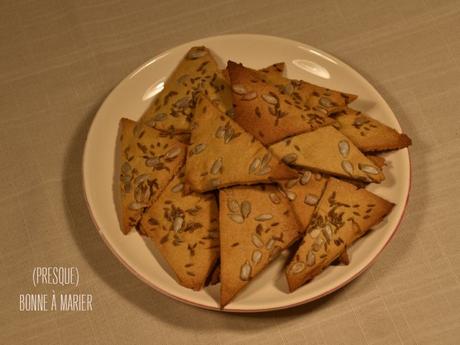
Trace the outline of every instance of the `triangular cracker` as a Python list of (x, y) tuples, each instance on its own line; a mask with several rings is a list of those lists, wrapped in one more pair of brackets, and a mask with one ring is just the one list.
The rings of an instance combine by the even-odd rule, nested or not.
[[(273, 75), (273, 76), (277, 75), (281, 76), (284, 70), (285, 66), (284, 62), (280, 62), (282, 63), (276, 63), (259, 70), (260, 72), (267, 73), (267, 75)], [(230, 85), (230, 83), (231, 83), (227, 67), (226, 69), (221, 70), (221, 72), (225, 81)], [(231, 116), (232, 118), (234, 115), (234, 109), (232, 108), (231, 110), (226, 113), (226, 114)]]
[(336, 179), (330, 178), (310, 224), (302, 242), (286, 270), (286, 274), (290, 291), (293, 291), (317, 275), (337, 258), (356, 240), (363, 235), (373, 226), (379, 223), (392, 209), (394, 204), (385, 200), (374, 194), (364, 189), (359, 189), (348, 183)]
[(224, 112), (230, 111), (232, 107), (232, 97), (229, 85), (211, 54), (209, 50), (205, 47), (193, 47), (188, 52), (164, 84), (164, 89), (160, 92), (140, 120), (147, 125), (164, 131), (185, 132), (190, 132), (190, 125), (197, 94), (201, 92), (205, 94)]
[(350, 140), (332, 126), (326, 126), (313, 131), (289, 138), (271, 146), (270, 148), (277, 157), (281, 157), (284, 162), (290, 164), (305, 168), (343, 177), (361, 180), (367, 182), (380, 182), (384, 180), (384, 176), (381, 170), (354, 146)]
[(301, 133), (310, 131), (333, 122), (333, 120), (327, 117), (327, 113), (319, 110), (315, 110), (305, 104), (303, 104), (296, 94), (287, 94), (282, 92), (273, 84), (264, 80), (261, 76), (262, 72), (255, 71), (230, 61), (227, 67), (232, 85), (234, 109), (234, 119), (247, 131), (264, 144), (268, 145), (283, 139), (283, 138)]
[(288, 179), (296, 176), (296, 172), (291, 169), (277, 159), (260, 143), (251, 135), (245, 132), (238, 124), (218, 110), (206, 97), (202, 97), (198, 101), (195, 113), (190, 147), (189, 147), (186, 165), (186, 181), (193, 191), (201, 192), (237, 184), (269, 183), (276, 179)]
[(202, 288), (219, 255), (218, 209), (215, 197), (212, 193), (206, 194), (197, 194), (193, 193), (185, 195), (183, 191), (184, 181), (184, 174), (181, 173), (171, 181), (154, 206), (149, 209), (143, 216), (141, 224), (142, 229), (153, 241), (176, 275), (180, 284), (191, 289), (198, 290)]
[(221, 307), (227, 305), (241, 289), (245, 287), (249, 281), (265, 268), (282, 250), (288, 247), (299, 237), (301, 228), (287, 201), (274, 185), (265, 186), (237, 187), (220, 190), (219, 195), (220, 210), (219, 214), (221, 249)]
[(305, 170), (301, 172), (297, 178), (281, 182), (280, 183), (283, 192), (289, 201), (296, 215), (302, 226), (302, 229), (305, 230), (310, 222), (313, 213), (322, 195), (328, 178), (323, 176), (319, 173), (313, 173), (309, 170)]
[(395, 130), (374, 119), (369, 116), (347, 107), (343, 112), (339, 113), (335, 118), (337, 121), (336, 127), (346, 136), (363, 152), (371, 152), (391, 150), (403, 148), (411, 145), (411, 140), (407, 135), (399, 133)]
[(150, 207), (183, 164), (186, 151), (186, 145), (173, 138), (166, 136), (161, 132), (128, 119), (122, 118), (120, 122), (120, 167), (119, 176), (121, 195), (121, 216), (122, 230), (125, 234), (137, 225), (145, 208)]
[(296, 94), (296, 97), (301, 99), (303, 104), (307, 104), (312, 108), (327, 112), (327, 114), (332, 114), (342, 110), (351, 102), (358, 98), (356, 95), (351, 94), (323, 87), (300, 80), (289, 79), (283, 76), (282, 72), (284, 69), (284, 63), (281, 63), (270, 66), (259, 71), (262, 78), (278, 87), (281, 92), (288, 94)]

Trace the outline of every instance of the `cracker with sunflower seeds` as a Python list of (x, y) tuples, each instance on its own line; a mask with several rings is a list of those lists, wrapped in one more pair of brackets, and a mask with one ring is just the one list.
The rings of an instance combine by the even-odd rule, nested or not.
[(289, 247), (301, 235), (301, 226), (294, 214), (287, 199), (279, 191), (275, 185), (260, 185), (258, 186), (240, 186), (223, 189), (219, 191), (219, 202), (220, 208), (219, 213), (221, 256), (221, 298), (220, 302), (222, 307), (226, 305), (257, 275), (285, 249)]
[(378, 167), (354, 146), (350, 140), (332, 126), (327, 126), (318, 129), (315, 131), (288, 138), (269, 147), (277, 157), (281, 157), (284, 162), (288, 164), (329, 174), (362, 181), (379, 183), (385, 179), (382, 170)]
[(297, 173), (271, 154), (265, 147), (230, 118), (220, 111), (207, 97), (203, 96), (198, 99), (191, 136), (191, 144), (188, 151), (186, 163), (186, 182), (195, 192), (203, 192), (238, 184), (246, 185), (260, 183), (270, 183), (276, 180), (282, 180), (296, 177)]
[(359, 189), (353, 185), (334, 178), (330, 178), (305, 235), (298, 249), (286, 269), (286, 275), (290, 291), (293, 291), (312, 279), (339, 257), (359, 238), (365, 234), (373, 226), (381, 222), (383, 218), (391, 212), (394, 204), (364, 189)]
[(168, 137), (161, 132), (123, 117), (120, 121), (120, 163), (119, 180), (121, 195), (121, 220), (123, 233), (127, 234), (132, 228), (137, 226), (144, 210), (152, 205), (169, 182), (183, 165), (187, 146), (175, 138)]
[(141, 225), (142, 230), (148, 237), (152, 239), (158, 249), (169, 265), (174, 270), (178, 281), (181, 285), (194, 290), (199, 290), (203, 287), (219, 256), (218, 208), (215, 196), (211, 193), (205, 194), (185, 194), (183, 189), (184, 183), (184, 175), (182, 171), (170, 182), (153, 207), (149, 208), (142, 218)]
[[(282, 62), (280, 63), (276, 63), (259, 70), (259, 72), (262, 72), (266, 74), (274, 77), (277, 76), (282, 76), (283, 72), (285, 68), (285, 64), (286, 63)], [(223, 76), (229, 85), (230, 83), (230, 78), (227, 67), (226, 69), (221, 70)], [(227, 114), (233, 117), (234, 113), (233, 110)]]
[(358, 96), (340, 91), (334, 90), (300, 80), (289, 79), (283, 76), (282, 73), (284, 69), (284, 63), (278, 63), (258, 71), (262, 79), (275, 85), (283, 94), (294, 95), (298, 99), (300, 99), (302, 104), (306, 104), (313, 109), (317, 109), (330, 115), (343, 110), (348, 104), (357, 99)]
[(160, 130), (178, 133), (186, 132), (190, 132), (190, 125), (197, 94), (202, 92), (207, 95), (222, 112), (229, 112), (232, 108), (232, 98), (229, 85), (208, 48), (201, 46), (191, 48), (170, 76), (166, 81), (163, 89), (157, 96), (141, 118), (142, 123)]
[(279, 182), (282, 192), (289, 201), (296, 215), (302, 226), (302, 229), (305, 230), (310, 222), (313, 213), (317, 204), (320, 199), (325, 187), (328, 178), (327, 176), (323, 176), (319, 173), (313, 173), (308, 170), (301, 170), (297, 178)]
[(281, 140), (287, 137), (301, 133), (311, 131), (317, 128), (324, 126), (333, 122), (325, 112), (311, 108), (294, 94), (287, 94), (280, 91), (276, 85), (261, 78), (263, 73), (247, 68), (240, 64), (229, 61), (227, 67), (232, 85), (232, 89), (234, 108), (234, 118), (246, 131), (250, 133), (263, 144), (268, 145)]
[(337, 122), (333, 125), (347, 137), (363, 152), (373, 152), (393, 150), (407, 147), (411, 145), (411, 139), (405, 134), (399, 133), (394, 129), (365, 114), (347, 107), (335, 117)]

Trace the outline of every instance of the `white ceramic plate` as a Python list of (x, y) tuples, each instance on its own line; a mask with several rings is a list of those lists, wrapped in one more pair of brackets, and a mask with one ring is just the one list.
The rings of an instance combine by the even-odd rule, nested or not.
[[(126, 267), (147, 284), (170, 297), (204, 308), (218, 309), (219, 285), (196, 292), (182, 287), (175, 281), (174, 276), (153, 246), (144, 240), (134, 231), (125, 237), (121, 232), (115, 208), (113, 187), (114, 175), (115, 148), (119, 119), (125, 117), (138, 120), (153, 98), (162, 88), (162, 84), (191, 46), (204, 45), (211, 49), (223, 68), (229, 58), (253, 68), (261, 68), (276, 62), (285, 61), (289, 78), (301, 79), (327, 87), (360, 95), (358, 101), (353, 103), (353, 107), (367, 112), (385, 124), (400, 130), (400, 126), (394, 114), (378, 92), (359, 73), (333, 56), (305, 44), (276, 37), (241, 34), (206, 38), (178, 46), (151, 59), (128, 76), (111, 92), (97, 113), (89, 131), (84, 152), (83, 167), (84, 188), (90, 213), (99, 232), (111, 250)], [(319, 298), (345, 285), (367, 268), (390, 240), (397, 228), (405, 210), (410, 187), (410, 163), (408, 149), (385, 154), (389, 166), (385, 170), (386, 180), (380, 185), (371, 185), (370, 190), (397, 204), (388, 218), (366, 237), (356, 243), (350, 250), (351, 262), (348, 266), (330, 267), (308, 284), (289, 294), (283, 272), (283, 256), (274, 262), (267, 270), (262, 273), (226, 307), (224, 311), (256, 312), (291, 307)]]

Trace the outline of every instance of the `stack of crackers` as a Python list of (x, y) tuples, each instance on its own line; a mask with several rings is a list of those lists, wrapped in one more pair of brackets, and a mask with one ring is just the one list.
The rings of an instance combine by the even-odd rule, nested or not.
[(347, 248), (382, 220), (392, 209), (394, 204), (366, 190), (368, 183), (381, 183), (385, 178), (385, 160), (377, 153), (403, 148), (411, 144), (410, 139), (369, 116), (349, 107), (356, 95), (329, 89), (299, 80), (291, 80), (283, 77), (284, 63), (278, 63), (259, 71), (229, 61), (226, 70), (221, 71), (207, 47), (195, 47), (189, 50), (139, 121), (122, 119), (120, 123), (120, 159), (121, 221), (124, 234), (134, 229), (151, 239), (176, 274), (178, 283), (188, 288), (200, 290), (207, 284), (221, 283), (221, 307), (225, 306), (257, 275), (287, 248), (293, 252), (285, 268), (289, 291), (294, 291), (312, 279), (331, 264), (348, 264)]

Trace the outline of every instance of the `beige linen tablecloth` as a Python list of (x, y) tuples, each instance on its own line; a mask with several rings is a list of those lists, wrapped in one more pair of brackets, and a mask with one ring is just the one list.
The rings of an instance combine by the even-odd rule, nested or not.
[[(0, 344), (253, 344), (317, 344), (460, 344), (460, 66), (460, 2), (455, 0), (333, 1), (177, 1), (114, 1), (5, 0), (0, 3), (0, 226)], [(411, 152), (413, 171), (413, 184), (409, 206), (400, 230), (372, 267), (350, 285), (323, 299), (291, 310), (251, 315), (233, 315), (202, 310), (171, 300), (143, 284), (118, 262), (99, 237), (86, 209), (81, 183), (81, 156), (86, 133), (98, 107), (113, 87), (134, 68), (166, 49), (191, 40), (212, 35), (243, 32), (275, 35), (301, 41), (329, 52), (353, 66), (381, 92), (414, 142)], [(92, 293), (93, 312), (20, 312), (18, 300), (21, 294), (46, 291)], [(75, 266), (80, 270), (79, 287), (33, 287), (32, 272), (36, 266)]]

